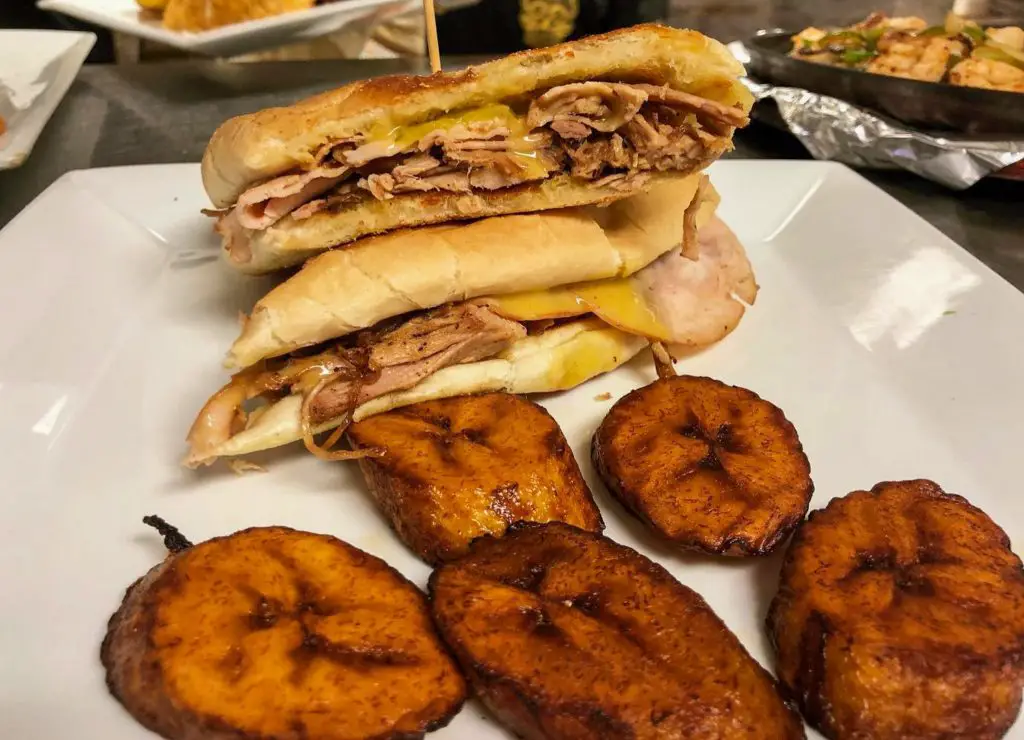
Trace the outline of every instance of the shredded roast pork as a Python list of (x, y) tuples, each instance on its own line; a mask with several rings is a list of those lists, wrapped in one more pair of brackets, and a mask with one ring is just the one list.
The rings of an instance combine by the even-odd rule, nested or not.
[(479, 121), (435, 130), (404, 146), (389, 140), (362, 141), (351, 138), (320, 147), (313, 170), (280, 176), (243, 192), (235, 208), (220, 214), (219, 232), (235, 241), (244, 237), (244, 230), (264, 230), (289, 214), (300, 221), (328, 208), (340, 208), (369, 196), (383, 201), (403, 193), (432, 191), (463, 192), (506, 188), (564, 173), (598, 184), (628, 188), (641, 181), (637, 173), (674, 170), (691, 171), (728, 149), (731, 130), (748, 122), (744, 111), (668, 87), (593, 81), (556, 86), (533, 100), (526, 114), (527, 135), (513, 134), (505, 120)]
[(198, 417), (189, 435), (191, 453), (187, 463), (194, 466), (211, 463), (216, 449), (246, 425), (248, 416), (243, 407), (250, 401), (261, 398), (269, 402), (289, 393), (303, 393), (303, 430), (310, 430), (333, 420), (341, 419), (344, 426), (353, 410), (360, 405), (385, 394), (410, 388), (439, 370), (452, 365), (483, 360), (498, 354), (516, 340), (527, 335), (522, 324), (502, 318), (484, 306), (464, 303), (429, 311), (385, 329), (367, 330), (357, 335), (343, 346), (330, 347), (315, 355), (290, 357), (266, 367), (242, 372), (210, 399)]

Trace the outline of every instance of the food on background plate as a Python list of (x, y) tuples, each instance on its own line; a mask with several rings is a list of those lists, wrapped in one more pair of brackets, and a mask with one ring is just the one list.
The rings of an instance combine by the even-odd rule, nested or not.
[(526, 523), (514, 525), (504, 537), (477, 539), (466, 557), (436, 569), (430, 580), (431, 607), (439, 630), (461, 665), (476, 694), (501, 722), (522, 737), (552, 740), (587, 738), (768, 738), (786, 740), (804, 737), (803, 724), (777, 693), (774, 679), (756, 662), (698, 594), (676, 581), (665, 569), (625, 546), (561, 523), (539, 524)]
[[(719, 318), (726, 313), (736, 319), (737, 295), (753, 299), (757, 288), (741, 245), (720, 233), (715, 239), (701, 238), (699, 229), (710, 222), (718, 197), (701, 175), (671, 177), (642, 194), (607, 206), (496, 217), (458, 226), (449, 225), (399, 231), (320, 255), (258, 302), (230, 353), (228, 364), (240, 371), (203, 407), (190, 432), (187, 465), (196, 466), (301, 440), (318, 455), (338, 460), (382, 453), (379, 448), (331, 452), (348, 422), (416, 402), (486, 391), (532, 393), (565, 390), (619, 366), (663, 335), (650, 330), (652, 325), (683, 343), (704, 346), (724, 337), (736, 324)], [(545, 290), (596, 280), (606, 281), (591, 303), (580, 300), (553, 316), (543, 298)], [(525, 301), (509, 319), (491, 297), (541, 291), (531, 310)], [(653, 300), (663, 315), (679, 314), (670, 325), (660, 323), (652, 310), (645, 325), (638, 326), (634, 315)], [(627, 276), (646, 273), (643, 292)], [(312, 436), (334, 429), (321, 449)]]
[(945, 493), (934, 482), (920, 480), (877, 484), (871, 491), (858, 491), (833, 500), (798, 529), (784, 561), (779, 590), (769, 611), (768, 627), (777, 655), (777, 674), (799, 702), (806, 719), (830, 738), (871, 738), (883, 740), (910, 738), (968, 738), (990, 740), (1003, 737), (1018, 715), (1024, 679), (1024, 570), (1005, 533), (983, 512), (961, 497)]
[(866, 20), (846, 28), (822, 29), (811, 27), (794, 36), (791, 56), (813, 62), (856, 69), (872, 73), (995, 90), (1024, 93), (1024, 29), (1012, 26), (983, 28), (975, 22), (950, 13), (942, 26), (929, 26), (925, 20), (915, 17), (891, 18), (882, 13), (873, 13)]
[(279, 527), (255, 528), (192, 545), (160, 520), (146, 519), (168, 534), (169, 556), (128, 589), (123, 603), (111, 619), (101, 652), (110, 691), (141, 724), (171, 740), (255, 737), (271, 740), (301, 737), (310, 740), (379, 740), (422, 737), (424, 732), (443, 726), (459, 711), (467, 694), (464, 680), (435, 633), (423, 593), (384, 562), (332, 537)]
[(535, 403), (507, 393), (489, 393), (420, 403), (368, 418), (349, 427), (347, 435), (354, 449), (379, 448), (388, 451), (384, 457), (359, 460), (369, 488), (398, 534), (409, 547), (428, 563), (449, 561), (465, 554), (472, 540), (484, 535), (500, 536), (516, 521), (561, 521), (589, 531), (600, 532), (605, 525), (561, 429), (547, 411)]
[(683, 548), (717, 554), (742, 556), (767, 554), (780, 545), (805, 516), (813, 490), (809, 464), (795, 429), (779, 408), (748, 390), (703, 377), (680, 376), (662, 378), (623, 397), (610, 410), (593, 436), (592, 455), (595, 467), (611, 493), (653, 531)]
[(320, 251), (400, 228), (609, 202), (637, 194), (660, 180), (698, 172), (731, 148), (734, 129), (746, 125), (753, 98), (740, 81), (744, 69), (720, 43), (695, 32), (647, 24), (552, 47), (528, 51), (467, 69), (418, 77), (402, 75), (357, 82), (287, 107), (270, 109), (234, 118), (217, 129), (204, 154), (202, 173), (229, 263), (245, 272), (260, 273), (298, 264)]
[(159, 14), (163, 26), (169, 30), (185, 32), (201, 32), (228, 25), (310, 8), (323, 3), (319, 0), (136, 0), (137, 4), (146, 12)]

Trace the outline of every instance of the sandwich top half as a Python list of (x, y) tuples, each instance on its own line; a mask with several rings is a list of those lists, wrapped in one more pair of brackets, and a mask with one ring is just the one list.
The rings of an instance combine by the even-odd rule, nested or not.
[(732, 331), (756, 296), (757, 286), (743, 247), (715, 214), (719, 198), (705, 175), (672, 175), (651, 184), (647, 191), (602, 207), (590, 206), (487, 218), (463, 225), (405, 229), (316, 256), (257, 303), (230, 352), (228, 364), (238, 371), (204, 406), (190, 430), (187, 465), (196, 466), (301, 440), (318, 455), (341, 459), (354, 453), (325, 451), (316, 444), (314, 434), (343, 429), (349, 421), (415, 402), (493, 390), (528, 393), (564, 390), (620, 366), (654, 340), (691, 349), (710, 345)]
[(752, 98), (740, 81), (744, 69), (721, 44), (696, 32), (645, 25), (548, 48), (525, 52), (459, 71), (423, 76), (393, 76), (358, 82), (287, 107), (267, 110), (229, 120), (212, 137), (201, 168), (228, 261), (239, 270), (258, 274), (295, 265), (326, 249), (405, 227), (610, 202), (644, 191), (659, 180), (698, 172), (730, 148), (734, 129), (747, 124)]

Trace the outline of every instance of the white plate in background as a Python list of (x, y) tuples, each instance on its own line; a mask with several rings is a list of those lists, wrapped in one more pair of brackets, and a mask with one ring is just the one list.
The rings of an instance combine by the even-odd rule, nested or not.
[[(382, 558), (423, 587), (429, 569), (406, 550), (376, 510), (355, 464), (320, 463), (297, 445), (263, 458), (270, 472), (239, 477), (225, 470), (186, 471), (179, 466), (187, 429), (204, 400), (227, 378), (219, 363), (237, 331), (237, 317), (268, 288), (268, 281), (234, 275), (219, 260), (196, 164), (76, 171), (61, 178), (0, 233), (5, 278), (0, 294), (0, 584), (0, 737), (27, 740), (79, 737), (130, 740), (153, 738), (108, 695), (97, 653), (108, 618), (120, 602), (126, 587), (163, 557), (159, 537), (140, 523), (145, 514), (160, 514), (196, 541), (257, 525), (282, 525), (335, 535)], [(680, 364), (678, 370), (748, 387), (781, 407), (797, 428), (809, 459), (816, 488), (812, 507), (881, 481), (928, 477), (986, 510), (1019, 546), (1024, 540), (1024, 496), (1020, 496), (1020, 446), (1024, 436), (1024, 295), (917, 216), (844, 166), (829, 163), (723, 161), (710, 174), (722, 197), (720, 213), (746, 244), (762, 292), (736, 331), (717, 346)], [(761, 663), (772, 666), (763, 618), (775, 587), (780, 556), (742, 561), (677, 555), (655, 543), (607, 495), (590, 467), (589, 437), (613, 401), (654, 376), (646, 353), (628, 366), (543, 402), (562, 427), (605, 515), (608, 536), (652, 556), (704, 597)], [(509, 738), (472, 703), (447, 727), (429, 736), (441, 740)], [(1024, 737), (1020, 721), (1008, 737)]]
[(0, 136), (0, 169), (19, 167), (27, 158), (44, 127), (63, 98), (96, 41), (95, 34), (64, 31), (36, 30), (0, 30), (0, 115), (5, 121), (7, 131)]
[(313, 39), (336, 32), (352, 22), (367, 19), (376, 13), (404, 6), (409, 0), (337, 0), (312, 8), (229, 25), (201, 32), (172, 31), (163, 27), (158, 18), (145, 14), (134, 0), (39, 0), (36, 5), (43, 10), (59, 12), (114, 31), (156, 42), (188, 52), (221, 57), (234, 56)]

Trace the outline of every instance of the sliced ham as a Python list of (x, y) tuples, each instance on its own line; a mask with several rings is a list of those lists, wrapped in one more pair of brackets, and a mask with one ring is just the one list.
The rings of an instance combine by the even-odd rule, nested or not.
[(303, 205), (291, 213), (291, 217), (295, 220), (303, 220), (311, 217), (320, 211), (339, 208), (347, 204), (359, 201), (362, 197), (355, 183), (346, 183), (326, 197), (318, 198)]
[(391, 174), (397, 182), (401, 182), (411, 178), (419, 177), (441, 166), (441, 161), (427, 154), (421, 154), (413, 156), (402, 164), (395, 167)]
[(639, 86), (620, 83), (596, 82), (586, 82), (563, 85), (552, 89), (532, 101), (527, 118), (527, 125), (532, 129), (557, 121), (572, 121), (586, 126), (596, 131), (608, 133), (615, 131), (631, 119), (647, 100), (647, 93)]
[(672, 345), (692, 349), (707, 346), (720, 340), (734, 329), (744, 314), (746, 305), (754, 304), (758, 290), (752, 269), (742, 246), (731, 230), (716, 216), (698, 231), (699, 257), (695, 260), (683, 256), (677, 251), (671, 251), (631, 277), (635, 292), (646, 297), (647, 304), (658, 318), (670, 331)]
[(340, 165), (323, 165), (304, 173), (281, 176), (246, 191), (239, 197), (236, 209), (239, 223), (244, 228), (258, 230), (267, 228), (303, 204), (328, 191), (348, 175), (350, 168)]
[(233, 262), (244, 263), (251, 261), (252, 253), (250, 242), (250, 232), (242, 226), (239, 220), (239, 209), (233, 209), (224, 213), (216, 221), (214, 229), (222, 238), (224, 247)]
[(637, 89), (644, 92), (652, 102), (657, 102), (676, 107), (682, 107), (693, 111), (704, 117), (735, 127), (746, 126), (750, 119), (742, 110), (732, 107), (692, 94), (676, 90), (666, 86), (642, 85), (633, 85)]
[(490, 122), (475, 122), (468, 124), (459, 124), (446, 130), (440, 129), (432, 132), (421, 138), (417, 145), (418, 150), (427, 151), (436, 146), (444, 146), (456, 142), (478, 140), (508, 139), (511, 135), (511, 131), (499, 121)]

